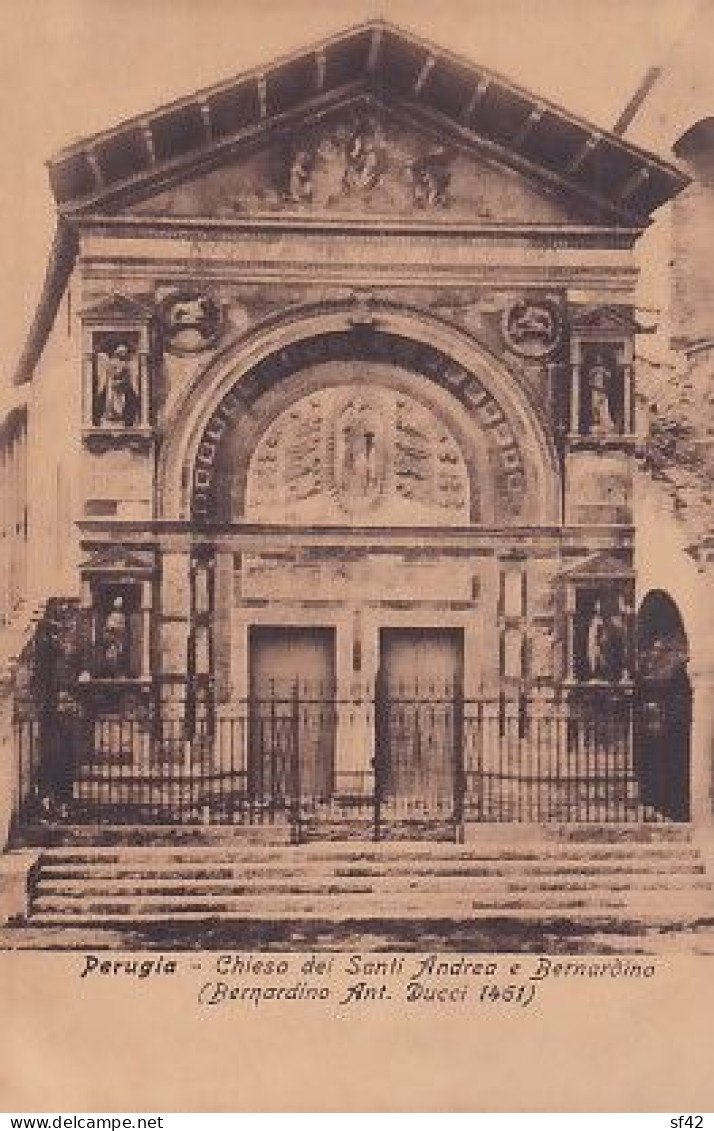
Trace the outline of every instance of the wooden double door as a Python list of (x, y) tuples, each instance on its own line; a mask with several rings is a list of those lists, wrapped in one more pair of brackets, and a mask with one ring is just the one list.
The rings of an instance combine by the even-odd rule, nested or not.
[[(461, 771), (462, 728), (463, 631), (435, 627), (382, 628), (379, 640), (379, 669), (373, 702), (361, 704), (374, 718), (375, 800), (404, 814), (446, 816), (453, 812), (456, 785)], [(329, 628), (261, 626), (250, 629), (250, 720), (248, 778), (252, 796), (286, 804), (298, 792), (302, 798), (317, 802), (330, 800), (334, 789), (338, 704), (335, 697), (335, 630)], [(344, 749), (340, 752), (347, 768), (363, 764), (364, 751)], [(343, 743), (350, 743), (351, 729), (342, 727)]]

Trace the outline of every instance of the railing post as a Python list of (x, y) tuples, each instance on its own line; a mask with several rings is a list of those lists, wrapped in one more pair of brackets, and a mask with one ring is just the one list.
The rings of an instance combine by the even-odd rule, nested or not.
[[(478, 820), (483, 822), (487, 805), (487, 788), (485, 788), (487, 769), (485, 769), (485, 761), (484, 752), (491, 750), (485, 727), (483, 704), (483, 696), (479, 696), (476, 706), (476, 797), (478, 797)], [(489, 788), (488, 796), (490, 802), (491, 792)]]
[(453, 779), (454, 797), (453, 801), (455, 837), (457, 843), (464, 843), (464, 805), (465, 783), (464, 760), (464, 728), (463, 689), (459, 681), (455, 681), (453, 691), (452, 718), (453, 738), (452, 746), (453, 764)]
[(375, 728), (375, 740), (373, 764), (373, 774), (374, 780), (373, 791), (373, 836), (375, 841), (380, 841), (382, 837), (382, 792), (384, 781), (384, 767), (386, 736), (388, 732), (388, 713), (389, 709), (384, 678), (380, 669), (377, 673), (375, 680), (374, 708)]
[[(270, 686), (270, 714), (269, 749), (268, 753), (269, 757), (269, 819), (272, 824), (275, 820), (275, 816), (278, 799), (278, 751), (279, 733), (277, 724), (276, 693), (274, 683), (271, 679)], [(264, 762), (264, 753), (261, 753), (261, 761)], [(263, 772), (263, 792), (265, 785)]]
[(292, 699), (292, 728), (291, 761), (291, 841), (295, 844), (300, 844), (302, 833), (301, 823), (302, 819), (301, 788), (300, 761), (300, 705), (299, 684), (296, 680), (293, 690)]

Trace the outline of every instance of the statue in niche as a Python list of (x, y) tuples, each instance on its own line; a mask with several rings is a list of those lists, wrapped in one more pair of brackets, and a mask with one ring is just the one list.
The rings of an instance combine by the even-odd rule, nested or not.
[(585, 642), (586, 678), (596, 681), (616, 682), (626, 677), (626, 631), (625, 620), (626, 610), (621, 600), (617, 611), (613, 613), (604, 611), (602, 598), (596, 598), (587, 627)]
[(124, 597), (118, 596), (113, 599), (109, 609), (103, 618), (99, 638), (100, 666), (102, 676), (106, 678), (117, 678), (128, 675), (129, 646), (128, 618), (125, 608)]
[(313, 188), (312, 179), (315, 163), (314, 155), (307, 148), (299, 148), (293, 156), (288, 175), (288, 196), (290, 201), (303, 204), (311, 203), (313, 198)]
[(93, 402), (93, 425), (100, 426), (132, 428), (139, 422), (141, 403), (139, 388), (139, 369), (137, 352), (127, 341), (120, 341), (106, 351), (99, 350), (96, 354), (96, 381)]
[(606, 623), (602, 613), (601, 601), (597, 600), (590, 620), (588, 625), (586, 641), (586, 653), (588, 676), (592, 679), (606, 679)]
[(347, 192), (354, 190), (367, 190), (376, 186), (380, 180), (384, 169), (384, 151), (377, 125), (369, 121), (360, 121), (347, 139), (345, 154), (345, 167), (343, 177), (343, 190)]
[(597, 357), (587, 372), (587, 386), (589, 394), (589, 431), (592, 436), (609, 436), (615, 434), (618, 430), (612, 411), (610, 400), (613, 377), (611, 370), (601, 357)]
[(414, 202), (418, 207), (439, 206), (445, 207), (448, 203), (448, 191), (451, 179), (450, 158), (444, 146), (437, 146), (410, 164)]

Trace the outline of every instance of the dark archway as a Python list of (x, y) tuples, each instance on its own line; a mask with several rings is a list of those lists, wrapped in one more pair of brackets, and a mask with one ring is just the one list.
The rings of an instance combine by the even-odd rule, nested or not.
[(657, 817), (685, 822), (690, 816), (690, 746), (692, 699), (688, 672), (689, 646), (682, 619), (676, 604), (664, 590), (652, 590), (644, 597), (637, 615), (637, 647), (638, 661), (635, 760), (643, 804)]

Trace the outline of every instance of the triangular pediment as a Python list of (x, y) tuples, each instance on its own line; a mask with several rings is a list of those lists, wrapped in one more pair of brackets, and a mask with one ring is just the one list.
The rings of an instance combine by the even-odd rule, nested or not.
[(154, 555), (149, 551), (135, 550), (131, 548), (118, 546), (100, 547), (92, 552), (80, 565), (80, 571), (86, 574), (93, 573), (118, 573), (136, 575), (144, 575), (152, 572), (155, 566)]
[(466, 142), (453, 131), (437, 131), (431, 125), (371, 97), (363, 97), (325, 113), (305, 115), (287, 131), (272, 131), (247, 153), (239, 153), (198, 174), (178, 179), (174, 185), (128, 207), (128, 211), (139, 215), (225, 219), (270, 215), (345, 217), (383, 217), (439, 223), (515, 223), (544, 224), (608, 222), (604, 211), (577, 192), (564, 193), (536, 174), (517, 171), (478, 144)]
[(621, 558), (610, 552), (604, 551), (590, 557), (567, 570), (563, 571), (562, 578), (570, 583), (578, 581), (589, 582), (621, 580), (631, 580), (634, 576), (633, 569)]
[(112, 323), (139, 324), (147, 322), (153, 315), (153, 307), (149, 302), (145, 304), (133, 297), (120, 294), (112, 294), (97, 303), (82, 309), (81, 316), (86, 323)]
[[(358, 200), (369, 214), (401, 215), (432, 208), (436, 215), (488, 222), (493, 210), (492, 191), (506, 188), (506, 220), (511, 219), (512, 196), (522, 205), (524, 192), (537, 211), (523, 222), (547, 221), (552, 197), (561, 202), (561, 219), (639, 224), (688, 182), (677, 167), (593, 126), (481, 66), (457, 57), (379, 20), (350, 30), (256, 71), (191, 96), (69, 147), (50, 162), (51, 181), (60, 209), (68, 214), (179, 209), (179, 215), (211, 215), (206, 201), (219, 196), (219, 209), (281, 211), (287, 208), (359, 211)], [(367, 185), (374, 153), (362, 145), (353, 111), (367, 100), (386, 164), (378, 184)], [(346, 202), (339, 168), (345, 157), (355, 168), (347, 174), (353, 196)], [(216, 186), (226, 178), (230, 200)], [(202, 212), (192, 212), (197, 198)], [(340, 118), (340, 106), (351, 110)]]
[(644, 334), (656, 332), (656, 324), (647, 325), (637, 320), (634, 309), (611, 305), (599, 305), (580, 309), (575, 305), (571, 310), (571, 329), (580, 333), (602, 335), (627, 335), (635, 333)]

